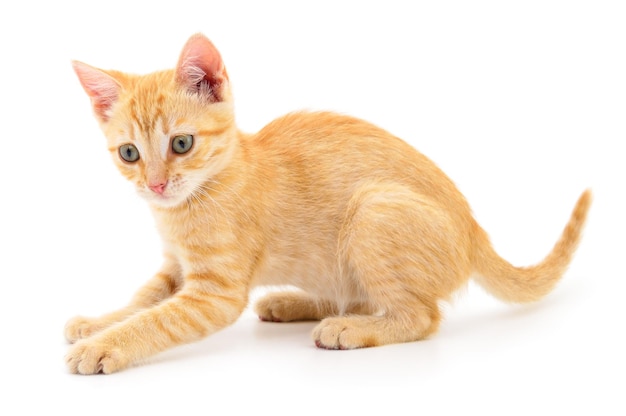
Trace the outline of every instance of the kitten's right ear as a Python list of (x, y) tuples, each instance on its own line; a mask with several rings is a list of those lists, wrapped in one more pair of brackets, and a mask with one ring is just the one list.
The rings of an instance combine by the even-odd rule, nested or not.
[(109, 111), (112, 106), (118, 99), (121, 86), (115, 78), (101, 70), (81, 62), (77, 61), (72, 61), (73, 68), (78, 77), (83, 88), (90, 98), (94, 112), (99, 119), (104, 122), (109, 119)]

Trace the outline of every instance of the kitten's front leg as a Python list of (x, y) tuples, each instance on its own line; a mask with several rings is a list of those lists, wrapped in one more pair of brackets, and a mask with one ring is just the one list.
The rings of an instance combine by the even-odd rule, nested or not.
[(205, 274), (188, 277), (183, 288), (167, 300), (151, 308), (138, 312), (121, 323), (109, 328), (90, 338), (78, 341), (72, 348), (66, 358), (67, 365), (72, 373), (88, 374), (103, 373), (107, 374), (120, 370), (141, 359), (148, 357), (171, 347), (185, 343), (196, 341), (234, 322), (246, 307), (248, 298), (247, 286), (213, 275)]
[(137, 311), (150, 307), (173, 295), (180, 288), (182, 281), (180, 266), (172, 259), (168, 258), (159, 272), (143, 286), (138, 290), (129, 304), (123, 308), (96, 318), (77, 316), (69, 320), (66, 324), (64, 330), (65, 337), (69, 343), (73, 343), (81, 339), (89, 337), (105, 329), (114, 324), (122, 321)]

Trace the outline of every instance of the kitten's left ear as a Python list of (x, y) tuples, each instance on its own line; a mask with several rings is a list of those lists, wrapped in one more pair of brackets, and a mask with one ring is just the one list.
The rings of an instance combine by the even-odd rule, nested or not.
[(203, 35), (198, 33), (189, 38), (182, 51), (176, 69), (176, 80), (185, 88), (206, 98), (211, 102), (220, 102), (225, 100), (227, 92), (228, 76), (220, 54), (210, 40)]
[(107, 121), (109, 117), (109, 111), (113, 104), (117, 101), (121, 87), (117, 80), (102, 70), (96, 68), (78, 61), (73, 61), (72, 65), (84, 90), (90, 96), (95, 115), (102, 121)]

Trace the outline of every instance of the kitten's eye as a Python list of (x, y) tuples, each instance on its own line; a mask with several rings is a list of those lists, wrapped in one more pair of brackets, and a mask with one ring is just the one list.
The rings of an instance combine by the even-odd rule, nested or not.
[(179, 154), (183, 154), (188, 152), (191, 148), (193, 144), (193, 135), (178, 135), (173, 138), (172, 143), (172, 149), (175, 153)]
[(127, 162), (131, 163), (136, 162), (139, 158), (139, 154), (138, 150), (134, 145), (130, 144), (125, 144), (121, 146), (120, 145), (119, 151), (120, 157)]

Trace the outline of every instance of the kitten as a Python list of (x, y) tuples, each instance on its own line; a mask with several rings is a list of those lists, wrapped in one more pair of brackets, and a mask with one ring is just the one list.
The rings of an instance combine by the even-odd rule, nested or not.
[(424, 156), (390, 133), (358, 119), (326, 112), (299, 112), (280, 117), (252, 136), (241, 133), (235, 123), (229, 79), (219, 52), (205, 36), (196, 33), (184, 46), (175, 69), (139, 76), (99, 69), (74, 61), (74, 69), (93, 106), (94, 113), (106, 137), (113, 161), (151, 207), (165, 247), (163, 268), (138, 291), (127, 307), (97, 318), (76, 317), (67, 323), (64, 334), (72, 346), (66, 358), (71, 373), (112, 373), (170, 347), (198, 340), (234, 322), (247, 305), (250, 289), (258, 285), (292, 285), (302, 290), (270, 294), (255, 304), (260, 320), (271, 321), (321, 320), (311, 334), (318, 348), (349, 349), (420, 340), (436, 332), (442, 317), (437, 302), (445, 300), (472, 277), (493, 295), (507, 302), (534, 302), (548, 293), (563, 274), (575, 251), (591, 200), (590, 190), (582, 194), (562, 235), (552, 251), (538, 266), (515, 268), (495, 253), (484, 230), (474, 220), (466, 201), (449, 178)]

